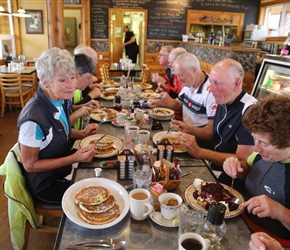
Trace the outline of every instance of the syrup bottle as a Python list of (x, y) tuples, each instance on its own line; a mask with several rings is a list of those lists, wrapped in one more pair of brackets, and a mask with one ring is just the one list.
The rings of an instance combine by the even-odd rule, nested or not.
[(119, 95), (116, 95), (114, 99), (113, 108), (117, 111), (122, 111), (121, 98)]
[(201, 235), (205, 238), (209, 240), (211, 242), (211, 246), (214, 247), (218, 248), (220, 244), (220, 242), (225, 234), (227, 230), (227, 228), (224, 219), (225, 214), (226, 210), (226, 206), (224, 204), (217, 202), (213, 202), (215, 203), (210, 204), (207, 217), (205, 219), (200, 225), (197, 230), (197, 233)]

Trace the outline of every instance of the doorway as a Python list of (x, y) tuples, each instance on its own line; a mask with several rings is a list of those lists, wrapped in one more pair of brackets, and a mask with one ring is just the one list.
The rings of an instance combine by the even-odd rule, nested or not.
[(141, 66), (143, 65), (144, 61), (145, 42), (147, 26), (146, 28), (147, 10), (139, 9), (131, 9), (109, 8), (109, 47), (110, 63), (117, 63), (121, 58), (126, 59), (125, 53), (125, 49), (121, 46), (124, 40), (123, 26), (128, 23), (130, 30), (134, 33), (137, 43), (139, 46), (139, 54), (137, 58), (137, 63)]

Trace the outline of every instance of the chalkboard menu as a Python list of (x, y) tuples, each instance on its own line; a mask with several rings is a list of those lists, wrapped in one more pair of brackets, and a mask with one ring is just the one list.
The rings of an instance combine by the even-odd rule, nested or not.
[(260, 0), (169, 0), (171, 1), (163, 0), (130, 0), (132, 1), (124, 0), (91, 0), (91, 38), (108, 38), (108, 9), (113, 8), (148, 9), (147, 35), (147, 39), (174, 40), (181, 40), (182, 34), (185, 34), (186, 31), (187, 9), (236, 12), (240, 12), (245, 13), (245, 26), (248, 24), (257, 22), (257, 18), (260, 2)]

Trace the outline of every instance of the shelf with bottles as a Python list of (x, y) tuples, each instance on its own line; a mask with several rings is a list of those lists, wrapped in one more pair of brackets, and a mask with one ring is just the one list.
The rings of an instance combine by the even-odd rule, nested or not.
[(188, 10), (187, 21), (187, 25), (186, 30), (187, 34), (192, 33), (194, 36), (196, 32), (197, 33), (204, 32), (206, 39), (210, 36), (211, 29), (213, 26), (216, 33), (218, 29), (224, 28), (226, 32), (225, 37), (229, 33), (231, 29), (236, 29), (236, 36), (240, 39), (242, 38), (242, 34), (244, 23), (244, 13), (222, 12), (216, 11), (192, 10)]

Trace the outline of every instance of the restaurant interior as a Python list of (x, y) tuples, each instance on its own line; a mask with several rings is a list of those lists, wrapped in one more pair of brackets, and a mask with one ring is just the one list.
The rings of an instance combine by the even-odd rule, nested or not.
[[(165, 68), (159, 64), (158, 55), (162, 46), (182, 47), (197, 56), (203, 71), (209, 73), (214, 64), (221, 60), (228, 58), (234, 59), (241, 63), (245, 72), (243, 87), (247, 92), (259, 99), (266, 95), (283, 92), (273, 85), (266, 94), (262, 90), (273, 71), (275, 76), (282, 76), (290, 79), (288, 54), (283, 54), (283, 49), (290, 41), (290, 2), (285, 0), (248, 0), (202, 1), (192, 0), (169, 1), (168, 5), (160, 1), (129, 1), (70, 0), (58, 1), (50, 0), (42, 1), (20, 0), (0, 0), (0, 78), (11, 74), (21, 86), (26, 88), (26, 92), (12, 96), (4, 96), (4, 90), (0, 97), (1, 112), (0, 125), (0, 145), (2, 149), (0, 153), (0, 164), (3, 163), (9, 151), (17, 141), (18, 135), (16, 124), (19, 113), (29, 99), (37, 92), (38, 82), (35, 67), (35, 63), (43, 51), (53, 47), (65, 48), (73, 55), (74, 48), (81, 43), (90, 46), (98, 53), (98, 61), (95, 75), (100, 83), (112, 79), (116, 82), (121, 81), (122, 75), (135, 78), (135, 83), (148, 84), (155, 90), (157, 86), (152, 76), (155, 74), (165, 76)], [(25, 249), (63, 249), (69, 243), (89, 239), (93, 240), (95, 236), (112, 237), (127, 241), (126, 249), (176, 249), (170, 248), (171, 240), (166, 243), (166, 238), (172, 238), (173, 246), (177, 246), (177, 235), (176, 226), (163, 225), (160, 221), (149, 216), (143, 224), (130, 221), (130, 215), (125, 214), (122, 221), (108, 228), (92, 227), (84, 227), (68, 215), (61, 218), (61, 214), (52, 213), (45, 216), (45, 223), (54, 228), (48, 230), (30, 229), (26, 237)], [(224, 245), (220, 249), (247, 249), (251, 231), (240, 215), (226, 217), (227, 229), (237, 235), (241, 232), (245, 235), (231, 239), (228, 235), (223, 241)], [(11, 241), (7, 198), (1, 188), (0, 195), (0, 209), (2, 210), (0, 224), (0, 249), (13, 249)], [(137, 61), (132, 68), (126, 64), (128, 59), (122, 46), (124, 38), (123, 24), (129, 24), (139, 46), (139, 52)], [(174, 155), (181, 160), (183, 173), (195, 172), (214, 182), (215, 176), (208, 170), (205, 174), (206, 163), (193, 158), (185, 152)], [(95, 178), (94, 168), (102, 159), (96, 158), (91, 165), (82, 164), (79, 171), (73, 177), (77, 181), (87, 178)], [(116, 169), (103, 169), (101, 178), (111, 178), (123, 186), (131, 184), (132, 180), (119, 180)], [(114, 127), (113, 122), (100, 132), (118, 135), (121, 141), (127, 141), (122, 128)], [(180, 196), (184, 196), (194, 177), (190, 175), (183, 178), (176, 191)], [(160, 119), (164, 130), (158, 130), (151, 134), (150, 142), (157, 144), (153, 140), (154, 135), (171, 128), (168, 119)], [(256, 38), (246, 36), (247, 32), (256, 33), (252, 31), (263, 30), (263, 35)], [(100, 103), (107, 107), (112, 107), (114, 99), (103, 98)], [(150, 240), (150, 236), (160, 234), (160, 239), (154, 236), (151, 240), (156, 242), (156, 248)], [(0, 176), (0, 185), (4, 186), (5, 176)], [(108, 156), (109, 161), (117, 160), (116, 155)], [(124, 61), (126, 69), (120, 68)], [(241, 246), (234, 245), (236, 239)], [(211, 39), (214, 34), (213, 43)]]

